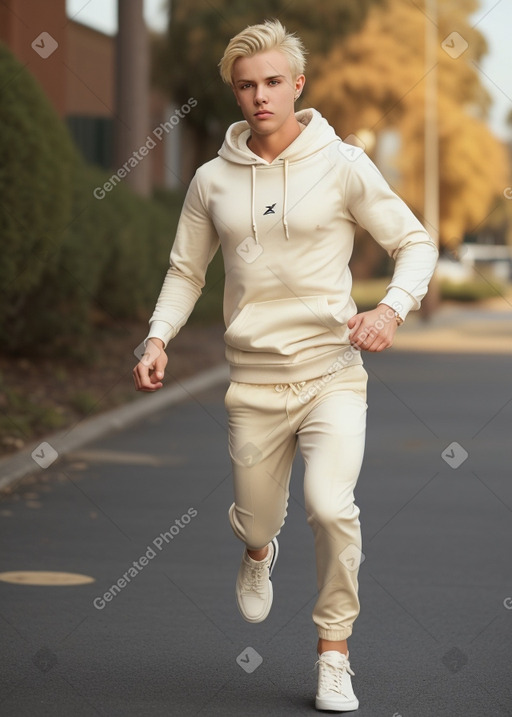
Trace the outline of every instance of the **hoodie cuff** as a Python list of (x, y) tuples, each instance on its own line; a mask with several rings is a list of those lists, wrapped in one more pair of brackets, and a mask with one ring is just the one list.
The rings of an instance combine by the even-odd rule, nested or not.
[(147, 341), (151, 338), (158, 338), (164, 342), (164, 350), (169, 342), (177, 333), (174, 327), (170, 324), (164, 321), (159, 320), (151, 322), (149, 332), (147, 336), (144, 340), (144, 345), (147, 346)]
[(404, 290), (397, 287), (391, 287), (387, 292), (384, 298), (379, 302), (389, 306), (398, 313), (404, 321), (409, 311), (418, 309), (420, 305), (420, 302), (407, 292)]

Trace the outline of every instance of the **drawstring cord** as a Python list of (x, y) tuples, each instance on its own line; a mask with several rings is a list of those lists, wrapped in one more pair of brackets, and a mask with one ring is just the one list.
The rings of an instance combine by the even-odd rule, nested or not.
[(290, 388), (297, 397), (302, 393), (302, 389), (303, 389), (307, 382), (302, 380), (301, 382), (295, 383), (282, 384), (278, 384), (274, 386), (274, 390), (279, 393), (285, 390), (285, 388)]
[(252, 226), (255, 242), (257, 244), (259, 244), (257, 230), (255, 215), (255, 202), (256, 180), (256, 168), (253, 163), (251, 166), (252, 191), (251, 208)]
[(288, 159), (284, 159), (284, 191), (283, 214), (283, 225), (285, 232), (286, 239), (289, 240), (289, 233), (287, 219), (287, 205), (288, 183)]
[[(256, 168), (255, 164), (251, 164), (251, 217), (253, 234), (256, 244), (259, 244), (255, 214), (256, 177)], [(284, 159), (284, 195), (282, 221), (286, 239), (289, 240), (289, 231), (287, 219), (288, 185), (288, 167), (289, 163), (288, 159)]]

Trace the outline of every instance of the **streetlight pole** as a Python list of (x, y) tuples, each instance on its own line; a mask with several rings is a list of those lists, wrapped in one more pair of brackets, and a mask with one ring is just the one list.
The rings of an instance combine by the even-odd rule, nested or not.
[[(116, 41), (116, 107), (114, 147), (115, 169), (122, 167), (146, 141), (149, 130), (149, 42), (147, 29), (143, 17), (143, 0), (118, 0), (118, 33)], [(150, 158), (141, 159), (128, 173), (125, 180), (132, 190), (144, 196), (149, 196), (151, 189)]]
[[(438, 247), (439, 244), (439, 144), (438, 121), (438, 80), (437, 76), (438, 26), (437, 0), (425, 0), (425, 116), (424, 139), (424, 217), (427, 230)], [(439, 287), (434, 274), (429, 290), (422, 303), (422, 317), (428, 320), (439, 304)]]

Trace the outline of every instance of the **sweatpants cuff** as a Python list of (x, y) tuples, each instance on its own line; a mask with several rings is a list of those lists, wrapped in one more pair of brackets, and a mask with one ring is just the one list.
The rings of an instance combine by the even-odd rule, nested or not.
[(326, 629), (325, 628), (317, 627), (318, 633), (319, 638), (332, 641), (339, 641), (344, 640), (351, 636), (352, 632), (352, 625), (344, 628)]

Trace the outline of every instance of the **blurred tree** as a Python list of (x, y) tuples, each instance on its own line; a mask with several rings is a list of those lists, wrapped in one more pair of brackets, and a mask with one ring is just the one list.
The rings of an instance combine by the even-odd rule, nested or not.
[[(383, 130), (395, 129), (399, 131), (400, 143), (396, 169), (400, 172), (397, 189), (421, 219), (424, 187), (424, 80), (426, 73), (424, 50), (425, 17), (423, 1), (388, 0), (385, 9), (376, 7), (370, 12), (363, 28), (332, 49), (327, 59), (317, 59), (324, 69), (316, 77), (309, 101), (324, 114), (342, 137), (370, 129), (378, 136)], [(487, 49), (485, 39), (470, 23), (470, 16), (478, 7), (476, 0), (444, 0), (439, 6), (438, 83), (438, 100), (440, 148), (440, 239), (443, 246), (456, 247), (462, 240), (465, 233), (478, 227), (492, 210), (493, 203), (505, 188), (507, 160), (504, 147), (492, 134), (485, 122), (491, 100), (480, 82), (477, 66)]]
[(327, 52), (334, 44), (361, 27), (371, 6), (382, 4), (383, 0), (320, 0), (313, 3), (308, 0), (261, 0), (253, 4), (240, 0), (217, 0), (211, 3), (206, 0), (172, 0), (172, 10), (169, 30), (166, 37), (153, 40), (153, 82), (165, 90), (178, 105), (186, 103), (191, 96), (199, 102), (187, 119), (188, 126), (192, 128), (197, 149), (196, 166), (215, 154), (229, 124), (240, 119), (239, 111), (230, 89), (222, 83), (218, 70), (218, 64), (230, 39), (248, 25), (261, 22), (269, 18), (279, 18), (289, 31), (299, 34), (311, 54)]

